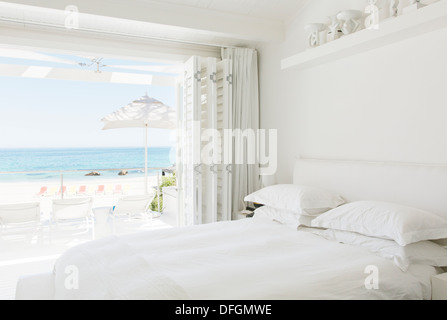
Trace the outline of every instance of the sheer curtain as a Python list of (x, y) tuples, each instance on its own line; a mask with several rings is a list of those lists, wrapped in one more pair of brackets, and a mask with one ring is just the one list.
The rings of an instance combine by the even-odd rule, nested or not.
[[(259, 125), (259, 92), (258, 69), (258, 55), (256, 50), (247, 48), (222, 48), (222, 59), (230, 59), (232, 62), (233, 101), (232, 102), (232, 124), (233, 132), (238, 129), (242, 132), (253, 131), (255, 138)], [(245, 144), (241, 141), (235, 141), (235, 145), (242, 143), (243, 148), (239, 150), (243, 152), (244, 163), (235, 163), (234, 158), (237, 152), (233, 146), (232, 184), (233, 212), (233, 218), (237, 212), (245, 209), (245, 204), (243, 200), (245, 196), (259, 189), (261, 185), (259, 164), (248, 161), (253, 158), (253, 151), (258, 152), (255, 141), (246, 138)]]

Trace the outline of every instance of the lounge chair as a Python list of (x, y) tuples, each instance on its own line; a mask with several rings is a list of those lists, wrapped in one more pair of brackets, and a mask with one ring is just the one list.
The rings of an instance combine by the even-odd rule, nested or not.
[(152, 195), (134, 196), (124, 196), (120, 198), (117, 202), (115, 207), (111, 210), (112, 218), (112, 226), (113, 234), (118, 234), (121, 232), (119, 227), (124, 227), (119, 221), (123, 222), (123, 217), (125, 222), (131, 222), (134, 218), (138, 218), (146, 220), (148, 217), (147, 211), (150, 204), (154, 197), (153, 193)]
[(87, 189), (87, 194), (90, 195), (94, 195), (96, 190), (95, 186), (91, 185), (89, 185)]
[[(38, 235), (38, 239), (42, 239), (42, 230), (41, 217), (40, 202), (34, 202), (32, 203), (26, 203), (6, 205), (0, 205), (0, 236), (3, 237), (7, 231), (20, 231), (20, 235), (26, 235), (30, 240), (37, 231)], [(32, 232), (25, 229), (31, 229)]]
[(48, 189), (46, 186), (42, 186), (40, 190), (36, 195), (38, 197), (44, 196), (46, 193)]
[(118, 184), (119, 185), (116, 185), (113, 193), (116, 194), (123, 194), (123, 190), (122, 185)]
[(68, 189), (68, 191), (67, 195), (71, 196), (75, 196), (77, 193), (77, 187), (73, 185), (74, 186), (70, 186)]
[(56, 188), (58, 187), (52, 186), (54, 187), (50, 187), (50, 188), (46, 194), (46, 196), (54, 196), (56, 193), (58, 189)]
[(66, 194), (67, 188), (68, 187), (64, 186), (60, 188), (59, 187), (58, 195), (59, 195), (63, 194), (61, 193)]
[(129, 194), (130, 189), (130, 185), (126, 184), (125, 186), (124, 184), (123, 190), (123, 194), (127, 194), (125, 195)]
[(154, 197), (154, 193), (149, 195), (129, 196), (121, 197), (118, 201), (113, 211), (113, 218), (120, 216), (126, 216), (130, 218), (136, 216), (141, 217), (141, 216), (145, 217), (149, 206)]
[(78, 196), (85, 195), (83, 196), (87, 195), (87, 187), (85, 185), (81, 185), (83, 186), (80, 186), (78, 192), (77, 190), (77, 194)]
[(59, 221), (66, 220), (81, 219), (90, 217), (93, 200), (92, 198), (79, 198), (77, 199), (59, 199), (53, 200), (52, 220), (56, 222)]
[(105, 186), (103, 185), (99, 185), (95, 193), (97, 195), (101, 194), (104, 195), (105, 193)]
[(105, 186), (105, 194), (113, 194), (113, 186), (109, 184)]
[[(90, 230), (93, 223), (92, 214), (92, 210), (93, 198), (75, 198), (73, 199), (57, 199), (53, 200), (52, 212), (51, 217), (51, 233), (53, 233), (53, 228), (58, 227), (74, 225), (76, 226), (85, 223), (85, 232), (77, 233), (79, 234), (88, 232)], [(92, 236), (94, 239), (94, 232)]]

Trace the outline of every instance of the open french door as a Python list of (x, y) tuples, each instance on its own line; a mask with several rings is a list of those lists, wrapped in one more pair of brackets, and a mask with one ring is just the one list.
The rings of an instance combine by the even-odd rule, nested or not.
[(217, 221), (230, 221), (232, 218), (232, 173), (231, 169), (232, 159), (232, 140), (226, 139), (227, 132), (231, 132), (233, 115), (232, 104), (232, 85), (231, 60), (224, 60), (217, 63), (217, 108), (216, 127), (221, 139), (220, 147), (221, 153), (221, 163), (218, 164), (217, 169)]
[(183, 102), (179, 117), (179, 129), (178, 180), (180, 225), (191, 225), (221, 221), (231, 220), (231, 161), (231, 148), (224, 142), (225, 130), (231, 129), (232, 118), (231, 103), (231, 85), (230, 60), (219, 61), (215, 58), (207, 58), (193, 57), (185, 63), (183, 83)]
[(200, 139), (200, 119), (201, 115), (200, 110), (200, 84), (199, 57), (193, 57), (185, 63), (185, 67), (183, 81), (183, 102), (182, 107), (178, 114), (180, 126), (179, 129), (179, 137), (180, 151), (178, 155), (178, 180), (179, 212), (181, 225), (192, 225), (196, 224), (198, 219), (201, 215), (202, 205), (201, 193), (202, 185), (200, 162), (200, 145), (195, 142)]

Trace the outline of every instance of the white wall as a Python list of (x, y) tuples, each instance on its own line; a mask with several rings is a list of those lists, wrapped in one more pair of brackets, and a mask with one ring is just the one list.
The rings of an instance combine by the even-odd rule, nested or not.
[(307, 69), (296, 69), (280, 70), (280, 60), (306, 49), (306, 33), (302, 30), (306, 23), (315, 22), (342, 9), (363, 9), (367, 1), (349, 0), (314, 0), (305, 9), (287, 28), (287, 38), (285, 42), (260, 46), (261, 128), (278, 129), (279, 141), (278, 182), (291, 182), (294, 158), (299, 155), (311, 158), (437, 163), (447, 164), (447, 29), (444, 29), (330, 63)]

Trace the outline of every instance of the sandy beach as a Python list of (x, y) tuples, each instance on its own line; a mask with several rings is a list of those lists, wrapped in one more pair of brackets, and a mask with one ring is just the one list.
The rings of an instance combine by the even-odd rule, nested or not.
[[(65, 180), (63, 185), (67, 188), (63, 198), (90, 197), (94, 197), (93, 208), (115, 205), (118, 199), (124, 195), (139, 195), (144, 194), (145, 190), (144, 185), (144, 177), (135, 177), (117, 176), (116, 178), (86, 177), (76, 180)], [(43, 215), (51, 213), (52, 199), (61, 199), (62, 195), (58, 193), (61, 187), (61, 181), (52, 180), (49, 181), (11, 182), (0, 182), (0, 204), (9, 204), (29, 202), (40, 202)], [(148, 182), (149, 190), (154, 192), (157, 185), (157, 176), (148, 176)], [(81, 186), (86, 186), (86, 194), (78, 194)], [(48, 191), (43, 195), (38, 195), (42, 187), (46, 187)], [(104, 186), (104, 192), (97, 192), (100, 185)], [(116, 191), (116, 186), (121, 186), (121, 191)]]

